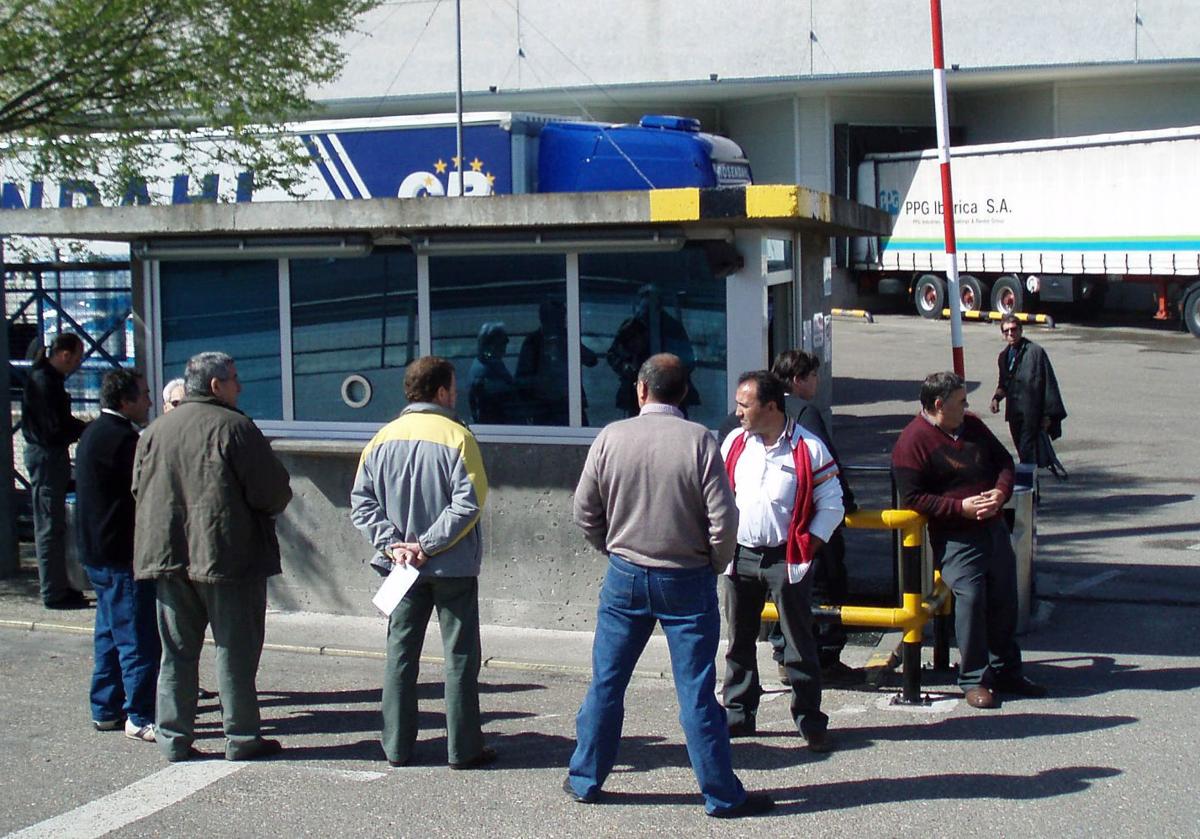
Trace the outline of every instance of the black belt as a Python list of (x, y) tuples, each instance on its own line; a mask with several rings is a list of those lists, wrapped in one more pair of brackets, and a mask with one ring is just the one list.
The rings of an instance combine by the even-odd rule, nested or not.
[(786, 557), (786, 545), (754, 547), (738, 544), (735, 552), (735, 556), (748, 555), (764, 559), (776, 560)]

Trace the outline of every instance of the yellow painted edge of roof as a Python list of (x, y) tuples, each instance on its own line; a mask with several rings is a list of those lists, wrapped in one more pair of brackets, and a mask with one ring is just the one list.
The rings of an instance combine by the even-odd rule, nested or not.
[(650, 191), (650, 221), (693, 221), (699, 219), (700, 205), (700, 191), (696, 188), (655, 189)]
[(794, 185), (750, 185), (745, 188), (746, 216), (750, 218), (789, 218), (797, 216), (799, 211), (799, 192), (801, 188)]

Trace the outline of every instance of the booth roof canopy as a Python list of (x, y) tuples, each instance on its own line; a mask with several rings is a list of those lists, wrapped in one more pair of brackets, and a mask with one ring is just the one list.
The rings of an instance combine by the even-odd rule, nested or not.
[(893, 217), (882, 211), (830, 194), (794, 185), (756, 185), (707, 189), (688, 188), (622, 192), (524, 194), (458, 198), (433, 197), (301, 202), (229, 203), (21, 210), (0, 210), (0, 235), (127, 241), (178, 236), (268, 236), (348, 233), (410, 236), (430, 233), (519, 230), (642, 227), (660, 224), (679, 226), (765, 227), (808, 230), (823, 235), (888, 235)]

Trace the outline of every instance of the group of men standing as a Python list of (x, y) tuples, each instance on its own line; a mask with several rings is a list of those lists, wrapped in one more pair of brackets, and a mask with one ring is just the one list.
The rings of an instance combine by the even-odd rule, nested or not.
[(88, 598), (65, 583), (65, 498), (70, 472), (66, 446), (78, 439), (75, 469), (79, 555), (96, 597), (93, 674), (89, 693), (93, 725), (99, 731), (121, 730), (132, 739), (156, 743), (168, 761), (183, 761), (201, 754), (193, 746), (199, 688), (198, 669), (206, 628), (212, 627), (227, 760), (246, 760), (278, 753), (282, 745), (262, 737), (255, 681), (264, 637), (267, 577), (280, 572), (280, 555), (273, 522), (291, 499), (289, 476), (254, 423), (236, 408), (241, 388), (234, 359), (221, 352), (200, 353), (188, 361), (184, 378), (170, 383), (164, 391), (164, 415), (146, 427), (151, 401), (144, 378), (134, 370), (116, 369), (104, 375), (99, 418), (86, 425), (72, 416), (64, 379), (80, 365), (84, 348), (78, 336), (63, 334), (34, 363), (23, 398), (26, 459), (33, 487), (36, 542), (43, 600), (49, 608), (86, 608)]
[[(596, 803), (616, 761), (625, 713), (624, 695), (637, 661), (657, 624), (666, 636), (688, 753), (709, 815), (721, 819), (756, 815), (774, 807), (770, 796), (746, 791), (733, 771), (730, 738), (753, 735), (762, 692), (755, 649), (764, 603), (770, 596), (779, 611), (781, 676), (791, 686), (793, 722), (811, 751), (826, 752), (834, 746), (821, 705), (822, 674), (844, 675), (841, 628), (816, 643), (811, 607), (814, 581), (834, 603), (844, 601), (846, 586), (842, 521), (854, 502), (823, 420), (814, 405), (820, 362), (808, 352), (783, 353), (773, 369), (742, 374), (735, 394), (736, 412), (716, 439), (682, 413), (689, 391), (687, 365), (669, 352), (649, 357), (636, 372), (636, 415), (603, 428), (590, 448), (574, 498), (574, 517), (589, 542), (608, 556), (594, 633), (592, 681), (576, 718), (577, 741), (562, 788), (574, 802)], [(451, 363), (427, 357), (411, 364), (404, 383), (409, 406), (368, 444), (361, 457), (352, 493), (352, 518), (377, 551), (377, 566), (411, 565), (419, 579), (389, 619), (384, 695), (384, 748), (391, 766), (409, 763), (416, 743), (416, 683), (424, 629), (436, 607), (445, 648), (448, 749), (452, 769), (490, 766), (498, 754), (485, 745), (479, 723), (478, 680), (480, 657), (477, 578), (481, 554), (479, 520), (488, 483), (476, 441), (454, 414), (457, 391)], [(965, 415), (965, 386), (953, 373), (928, 376), (921, 389), (921, 412), (902, 434), (893, 459), (902, 503), (929, 516), (934, 554), (960, 604), (956, 624), (962, 656), (960, 679), (969, 705), (995, 708), (997, 691), (1040, 697), (1046, 691), (1023, 675), (1015, 639), (1015, 572), (1011, 544), (999, 512), (1012, 490), (1013, 459), (977, 418)], [(721, 629), (717, 580), (725, 589), (729, 634), (722, 702), (716, 700), (716, 656)], [(1009, 364), (1005, 393), (1014, 405), (1016, 365)]]
[[(668, 352), (650, 356), (636, 372), (637, 414), (603, 428), (591, 446), (575, 493), (574, 517), (589, 542), (609, 557), (598, 605), (591, 683), (576, 720), (577, 742), (562, 789), (576, 802), (595, 803), (616, 761), (624, 715), (624, 692), (655, 625), (666, 634), (688, 754), (711, 817), (749, 817), (774, 807), (768, 795), (747, 792), (733, 771), (730, 738), (753, 735), (762, 691), (755, 650), (765, 600), (773, 600), (779, 613), (781, 674), (791, 687), (793, 724), (814, 753), (834, 748), (821, 702), (822, 675), (838, 665), (844, 635), (816, 644), (811, 607), (814, 580), (837, 602), (844, 598), (846, 573), (839, 529), (853, 500), (814, 398), (819, 362), (809, 353), (781, 354), (773, 370), (750, 371), (737, 381), (735, 424), (717, 439), (683, 415), (690, 385), (686, 363)], [(63, 339), (35, 366), (25, 401), (41, 396), (53, 411), (27, 413), (30, 473), (59, 482), (58, 453), (81, 434), (77, 463), (81, 552), (98, 599), (91, 699), (95, 728), (155, 742), (171, 762), (193, 758), (199, 658), (206, 627), (212, 627), (228, 760), (250, 759), (280, 752), (279, 742), (262, 738), (255, 683), (264, 636), (267, 578), (281, 571), (274, 521), (291, 499), (288, 475), (253, 422), (236, 408), (241, 386), (232, 357), (204, 352), (189, 360), (185, 377), (164, 389), (164, 415), (139, 435), (150, 411), (146, 383), (134, 371), (114, 370), (103, 380), (101, 417), (85, 429), (71, 415), (61, 380), (78, 366), (83, 346)], [(377, 567), (411, 566), (418, 577), (389, 618), (383, 697), (383, 747), (392, 767), (409, 764), (417, 742), (417, 678), (426, 625), (436, 609), (445, 651), (448, 759), (452, 769), (479, 769), (498, 759), (481, 734), (478, 681), (481, 653), (477, 580), (483, 555), (479, 521), (489, 488), (478, 443), (456, 414), (455, 367), (444, 359), (425, 356), (405, 370), (406, 409), (363, 449), (351, 494), (351, 518), (377, 551)], [(1007, 450), (967, 408), (964, 381), (952, 373), (936, 373), (921, 385), (921, 409), (895, 444), (893, 467), (901, 504), (927, 515), (934, 556), (957, 600), (956, 631), (962, 659), (959, 680), (970, 706), (995, 708), (999, 691), (1039, 697), (1046, 691), (1023, 675), (1015, 631), (1015, 560), (1000, 510), (1013, 489), (1013, 462)], [(996, 396), (1016, 405), (1022, 358), (1034, 359), (1053, 382), (1045, 356), (1011, 341)], [(717, 579), (725, 591), (729, 631), (722, 704), (716, 698), (716, 655), (721, 630)], [(47, 606), (82, 598), (44, 571), (42, 589)], [(53, 510), (56, 498), (40, 496), (35, 482), (35, 510)], [(40, 569), (44, 534), (62, 538), (38, 524)], [(1060, 400), (1050, 425), (1065, 417)]]

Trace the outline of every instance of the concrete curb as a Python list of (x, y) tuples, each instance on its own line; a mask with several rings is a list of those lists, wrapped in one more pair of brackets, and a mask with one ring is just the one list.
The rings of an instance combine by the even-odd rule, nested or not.
[[(264, 651), (309, 655), (373, 659), (382, 661), (386, 659), (386, 653), (380, 650), (324, 645), (300, 645), (266, 642), (263, 646)], [(482, 668), (490, 669), (550, 673), (562, 675), (590, 677), (592, 668), (573, 665), (565, 665), (491, 657), (482, 660)], [(65, 624), (46, 621), (5, 619), (0, 617), (0, 629), (13, 629), (34, 632), (51, 632), (63, 634), (90, 635), (94, 632), (94, 624)], [(639, 669), (633, 672), (635, 678), (669, 680), (673, 677), (667, 671)], [(423, 664), (444, 665), (444, 658), (439, 656), (421, 655), (420, 660)], [(205, 645), (213, 646), (212, 639), (206, 638)]]

